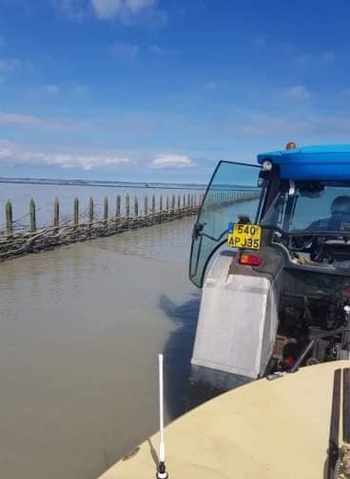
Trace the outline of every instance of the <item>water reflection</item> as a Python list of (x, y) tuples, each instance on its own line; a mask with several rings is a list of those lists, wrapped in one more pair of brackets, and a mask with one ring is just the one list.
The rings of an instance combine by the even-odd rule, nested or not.
[(160, 296), (160, 304), (161, 308), (166, 314), (178, 327), (170, 336), (164, 349), (166, 374), (165, 379), (166, 403), (168, 409), (169, 417), (174, 418), (179, 416), (185, 412), (187, 404), (188, 381), (190, 373), (190, 363), (200, 303), (200, 294), (196, 292), (191, 295), (190, 299), (181, 305), (177, 305), (165, 295)]

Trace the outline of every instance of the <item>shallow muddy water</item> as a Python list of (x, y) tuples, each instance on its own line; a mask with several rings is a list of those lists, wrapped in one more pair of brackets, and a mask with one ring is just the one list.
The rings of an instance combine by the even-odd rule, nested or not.
[(20, 258), (0, 265), (0, 319), (1, 323), (0, 346), (0, 476), (15, 479), (94, 479), (134, 446), (157, 429), (157, 353), (165, 351), (167, 422), (183, 412), (185, 390), (200, 295), (187, 278), (187, 267), (193, 218), (174, 222), (90, 242), (73, 245), (50, 252)]

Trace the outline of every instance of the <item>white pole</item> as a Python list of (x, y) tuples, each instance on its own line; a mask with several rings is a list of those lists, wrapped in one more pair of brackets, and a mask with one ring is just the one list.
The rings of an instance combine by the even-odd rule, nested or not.
[(159, 413), (160, 431), (160, 435), (159, 458), (159, 462), (165, 462), (165, 455), (164, 432), (164, 408), (163, 385), (163, 354), (158, 354), (159, 372)]

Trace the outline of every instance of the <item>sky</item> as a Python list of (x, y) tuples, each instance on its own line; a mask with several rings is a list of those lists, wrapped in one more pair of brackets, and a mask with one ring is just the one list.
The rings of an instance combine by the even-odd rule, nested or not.
[(331, 143), (350, 143), (350, 4), (347, 0), (319, 1), (243, 0), (0, 0), (0, 177), (72, 178), (127, 181), (207, 183), (218, 160), (254, 162), (257, 153), (284, 148), (286, 141), (294, 141), (299, 145)]

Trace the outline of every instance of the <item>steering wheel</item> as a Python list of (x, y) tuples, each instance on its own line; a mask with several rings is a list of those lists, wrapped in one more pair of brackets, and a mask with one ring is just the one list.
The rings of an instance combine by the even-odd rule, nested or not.
[(289, 240), (291, 249), (295, 251), (304, 251), (310, 249), (313, 243), (314, 237), (312, 236), (291, 236)]
[(314, 242), (315, 236), (302, 236), (304, 235), (287, 236), (284, 230), (276, 225), (262, 225), (264, 229), (268, 230), (272, 230), (280, 234), (280, 241), (289, 249), (299, 252), (309, 250)]

